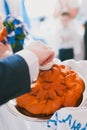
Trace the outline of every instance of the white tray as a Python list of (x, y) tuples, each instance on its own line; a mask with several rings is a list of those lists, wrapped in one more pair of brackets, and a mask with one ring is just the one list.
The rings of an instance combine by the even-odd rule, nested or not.
[[(41, 122), (46, 121), (47, 121), (47, 119), (37, 118), (30, 117), (23, 114), (18, 111), (15, 106), (16, 104), (15, 100), (12, 100), (7, 103), (7, 107), (10, 113), (11, 112), (13, 115), (18, 116), (19, 116), (25, 120), (33, 121), (37, 122), (35, 121), (41, 121), (39, 122), (43, 121)], [(78, 106), (81, 107), (87, 107), (87, 84), (84, 79), (79, 72), (78, 70), (78, 73), (83, 80), (85, 84), (85, 89), (83, 94), (83, 98), (82, 103)], [(55, 59), (54, 63), (62, 64), (59, 60)], [(73, 69), (74, 71), (74, 68)], [(75, 70), (76, 72), (76, 69)]]

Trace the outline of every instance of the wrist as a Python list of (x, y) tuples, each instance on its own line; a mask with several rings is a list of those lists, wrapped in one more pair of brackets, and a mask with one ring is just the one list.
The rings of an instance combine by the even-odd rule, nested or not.
[(15, 54), (19, 55), (24, 59), (28, 66), (31, 80), (31, 82), (35, 80), (36, 80), (37, 77), (39, 72), (39, 61), (37, 55), (34, 55), (36, 54), (31, 51), (29, 51), (26, 49), (21, 51), (20, 51)]

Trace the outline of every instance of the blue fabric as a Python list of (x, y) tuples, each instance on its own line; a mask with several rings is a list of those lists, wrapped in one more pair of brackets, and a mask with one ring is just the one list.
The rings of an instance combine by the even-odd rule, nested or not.
[(6, 15), (9, 15), (10, 13), (9, 7), (6, 0), (4, 0), (4, 7)]
[(27, 92), (29, 92), (30, 88), (30, 81), (29, 70), (27, 65), (23, 58), (17, 55), (13, 55), (9, 57), (2, 60), (0, 60), (0, 105), (10, 100), (11, 99), (16, 98), (16, 97), (21, 95)]
[(30, 28), (30, 21), (28, 16), (27, 13), (25, 6), (25, 2), (24, 4), (25, 0), (22, 0), (22, 16), (24, 21), (28, 28)]
[(59, 57), (58, 58), (62, 61), (70, 59), (73, 59), (74, 57), (74, 52), (73, 48), (63, 48), (59, 49)]

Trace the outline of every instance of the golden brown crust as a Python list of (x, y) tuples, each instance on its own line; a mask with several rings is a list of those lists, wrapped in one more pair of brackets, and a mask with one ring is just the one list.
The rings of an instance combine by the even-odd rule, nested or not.
[(52, 114), (57, 110), (62, 107), (72, 106), (76, 106), (78, 101), (79, 101), (80, 97), (82, 97), (82, 96), (84, 89), (84, 83), (82, 79), (80, 78), (78, 74), (69, 68), (63, 65), (60, 65), (54, 64), (51, 70), (41, 71), (40, 72), (40, 73), (35, 84), (34, 84), (31, 92), (17, 98), (16, 100), (19, 107), (23, 108), (33, 114), (38, 115), (42, 114), (44, 115), (48, 115)]

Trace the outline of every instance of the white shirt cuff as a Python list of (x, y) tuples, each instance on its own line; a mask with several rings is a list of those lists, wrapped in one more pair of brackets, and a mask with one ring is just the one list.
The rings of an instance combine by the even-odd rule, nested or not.
[(31, 81), (32, 82), (36, 80), (39, 72), (39, 64), (38, 57), (32, 52), (27, 50), (23, 50), (18, 52), (15, 54), (19, 55), (24, 59), (28, 66), (30, 75)]

